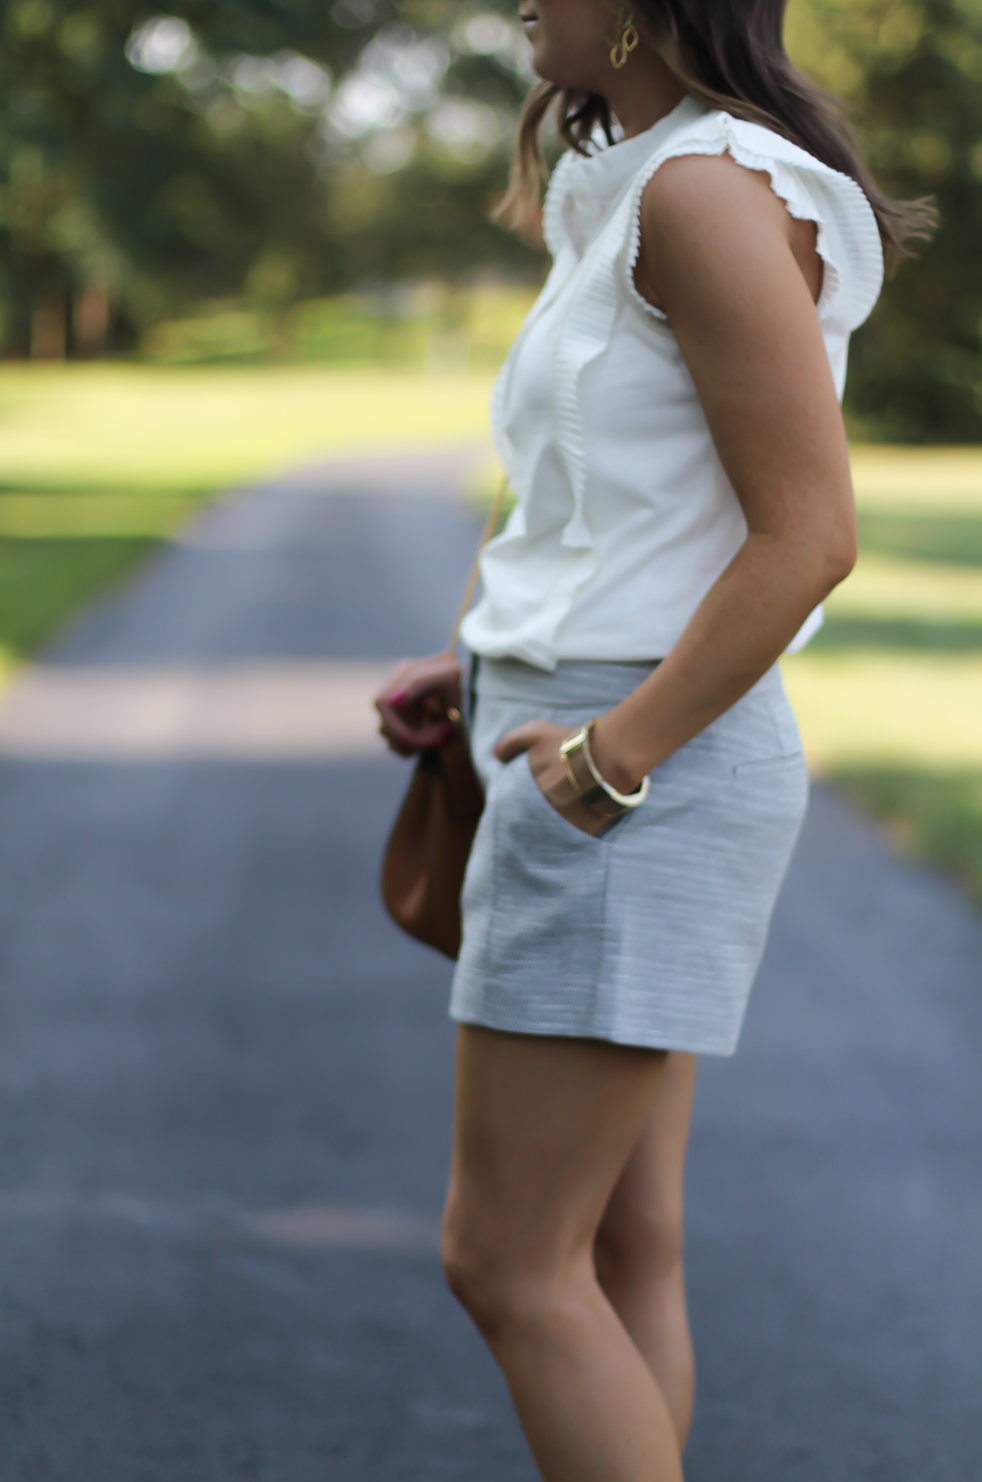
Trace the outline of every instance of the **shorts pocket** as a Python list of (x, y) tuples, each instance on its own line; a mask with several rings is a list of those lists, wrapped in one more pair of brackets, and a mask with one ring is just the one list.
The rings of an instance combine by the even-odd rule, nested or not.
[(797, 771), (805, 766), (803, 751), (791, 752), (761, 759), (753, 759), (735, 764), (732, 769), (734, 777), (758, 773), (764, 774), (787, 771)]
[(601, 836), (587, 834), (570, 823), (555, 809), (543, 793), (531, 771), (529, 753), (525, 752), (510, 765), (520, 767), (524, 775), (522, 782), (525, 791), (530, 791), (533, 796), (533, 807), (537, 804), (540, 810), (544, 810), (547, 823), (558, 825), (559, 829), (572, 836), (576, 840), (583, 840), (590, 844), (596, 844)]
[(734, 765), (730, 793), (734, 804), (747, 818), (760, 822), (768, 820), (775, 824), (790, 824), (796, 831), (808, 807), (809, 782), (804, 753), (800, 752), (744, 761)]
[(504, 986), (508, 980), (534, 981), (537, 962), (548, 962), (550, 974), (560, 981), (542, 985), (545, 992), (554, 992), (565, 983), (596, 986), (601, 954), (609, 851), (562, 818), (540, 792), (525, 756), (516, 758), (497, 779), (491, 803), (493, 810), (492, 918), (490, 923), (488, 968)]

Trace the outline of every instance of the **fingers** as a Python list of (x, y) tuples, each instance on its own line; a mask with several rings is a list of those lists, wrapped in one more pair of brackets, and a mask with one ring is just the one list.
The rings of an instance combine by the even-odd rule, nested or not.
[(395, 709), (383, 714), (382, 723), (379, 728), (381, 734), (400, 755), (409, 756), (418, 751), (439, 748), (449, 737), (454, 728), (446, 721), (433, 722), (420, 726), (407, 725)]
[(528, 722), (505, 735), (494, 748), (494, 757), (503, 762), (510, 761), (516, 756), (530, 749), (543, 734), (546, 724), (542, 722)]
[(444, 654), (433, 658), (421, 660), (404, 660), (395, 669), (373, 700), (378, 709), (384, 704), (400, 706), (417, 701), (428, 694), (439, 694), (451, 703), (459, 703), (461, 675), (461, 667), (456, 660)]
[(376, 705), (382, 698), (390, 697), (401, 690), (404, 682), (413, 667), (414, 661), (410, 660), (402, 660), (387, 679), (379, 692), (374, 698)]
[(447, 707), (459, 706), (461, 694), (461, 669), (456, 660), (443, 654), (427, 660), (407, 660), (399, 665), (375, 698), (374, 704), (380, 716), (380, 732), (394, 751), (403, 756), (441, 746), (453, 731), (444, 717)]
[(397, 700), (390, 696), (376, 699), (375, 704), (381, 719), (380, 732), (400, 754), (409, 755), (416, 751), (441, 746), (453, 729), (438, 706), (435, 714), (418, 702), (414, 703), (404, 696), (404, 691), (396, 691), (402, 697)]
[(452, 729), (442, 714), (424, 714), (419, 706), (408, 707), (406, 702), (394, 703), (389, 699), (382, 699), (375, 702), (381, 721), (380, 730), (383, 735), (402, 746), (412, 749), (427, 748), (441, 743)]
[(399, 704), (411, 704), (431, 695), (437, 695), (451, 704), (459, 704), (460, 694), (461, 667), (452, 657), (439, 660), (428, 660), (412, 674), (404, 677)]

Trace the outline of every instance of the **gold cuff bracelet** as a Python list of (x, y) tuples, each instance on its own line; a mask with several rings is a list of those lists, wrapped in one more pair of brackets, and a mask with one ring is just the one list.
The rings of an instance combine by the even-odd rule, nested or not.
[[(619, 792), (605, 781), (595, 763), (590, 746), (590, 736), (598, 720), (594, 720), (560, 744), (559, 751), (567, 776), (579, 799), (604, 818), (613, 819), (639, 806), (647, 796), (651, 780), (646, 776), (636, 791), (626, 795)], [(583, 776), (583, 765), (587, 771)]]

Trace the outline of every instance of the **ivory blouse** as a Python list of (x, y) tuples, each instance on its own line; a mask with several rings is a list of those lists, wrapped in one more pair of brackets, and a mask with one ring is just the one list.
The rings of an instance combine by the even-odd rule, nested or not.
[[(489, 657), (516, 657), (548, 671), (561, 659), (632, 661), (665, 657), (747, 535), (743, 513), (713, 445), (699, 397), (666, 317), (640, 297), (632, 279), (640, 241), (639, 209), (643, 188), (665, 159), (686, 154), (729, 155), (746, 168), (764, 172), (793, 217), (815, 222), (824, 277), (817, 312), (838, 396), (843, 396), (849, 335), (871, 312), (882, 284), (882, 252), (874, 214), (859, 185), (773, 132), (687, 98), (649, 131), (584, 157), (568, 151), (553, 174), (544, 206), (544, 236), (553, 260), (551, 272), (499, 375), (492, 398), (491, 433), (518, 501), (502, 533), (488, 544), (481, 561), (483, 596), (465, 620), (461, 637), (472, 652)], [(790, 647), (801, 647), (821, 624), (821, 608), (811, 615)]]

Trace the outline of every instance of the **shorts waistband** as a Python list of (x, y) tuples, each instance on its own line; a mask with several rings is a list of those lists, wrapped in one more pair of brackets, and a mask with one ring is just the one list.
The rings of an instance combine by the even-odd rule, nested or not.
[(476, 658), (473, 688), (479, 696), (498, 700), (541, 703), (550, 708), (563, 705), (609, 707), (620, 703), (647, 678), (661, 660), (623, 662), (560, 660), (554, 670), (543, 670), (518, 659)]

